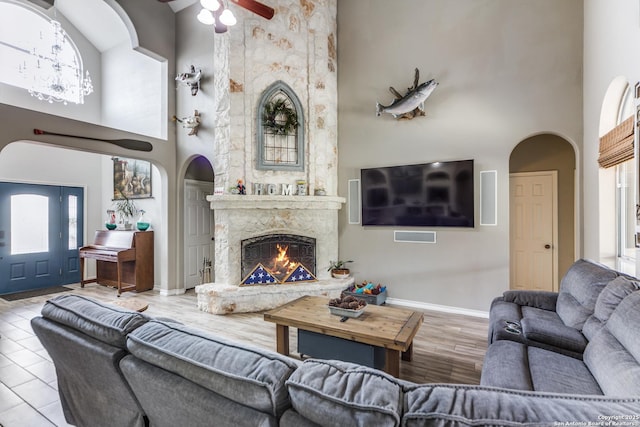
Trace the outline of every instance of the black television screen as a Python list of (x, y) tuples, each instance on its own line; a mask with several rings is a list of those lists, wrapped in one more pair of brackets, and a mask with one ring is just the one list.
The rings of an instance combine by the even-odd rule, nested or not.
[(473, 160), (464, 160), (410, 165), (361, 169), (362, 213), (362, 224), (366, 226), (376, 225), (389, 226), (469, 227), (474, 227), (474, 173)]

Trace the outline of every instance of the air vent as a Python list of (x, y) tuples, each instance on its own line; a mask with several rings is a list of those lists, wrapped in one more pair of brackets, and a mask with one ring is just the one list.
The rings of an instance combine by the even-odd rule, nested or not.
[(394, 242), (415, 243), (436, 243), (436, 232), (432, 231), (400, 231), (396, 230), (394, 233)]

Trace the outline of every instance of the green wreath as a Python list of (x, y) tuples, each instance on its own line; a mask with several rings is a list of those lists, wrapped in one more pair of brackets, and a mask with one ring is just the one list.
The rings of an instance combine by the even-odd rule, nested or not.
[(267, 129), (271, 130), (274, 134), (280, 135), (293, 134), (297, 130), (298, 124), (297, 114), (295, 110), (287, 105), (285, 99), (279, 99), (277, 100), (266, 103), (263, 110), (263, 126)]

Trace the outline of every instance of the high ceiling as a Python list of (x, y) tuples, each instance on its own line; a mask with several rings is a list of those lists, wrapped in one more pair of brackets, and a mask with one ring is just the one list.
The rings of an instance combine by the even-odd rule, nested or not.
[[(100, 52), (104, 52), (130, 39), (125, 26), (115, 11), (103, 0), (54, 0), (29, 0), (30, 2), (47, 9), (55, 4), (56, 11), (60, 13), (70, 21)], [(199, 0), (175, 0), (167, 4), (175, 13), (197, 2)]]

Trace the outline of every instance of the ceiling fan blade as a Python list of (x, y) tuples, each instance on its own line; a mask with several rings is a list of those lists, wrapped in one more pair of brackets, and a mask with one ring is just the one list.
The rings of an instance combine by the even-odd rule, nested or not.
[(230, 0), (230, 2), (235, 4), (248, 10), (268, 20), (272, 19), (275, 13), (274, 9), (266, 5), (255, 0)]
[(108, 143), (116, 145), (123, 148), (132, 150), (149, 152), (153, 150), (153, 145), (146, 141), (137, 140), (129, 139), (106, 139), (92, 138), (74, 135), (63, 134), (51, 132), (46, 131), (38, 129), (34, 129), (34, 134), (39, 135), (50, 135), (82, 139), (91, 139)]

